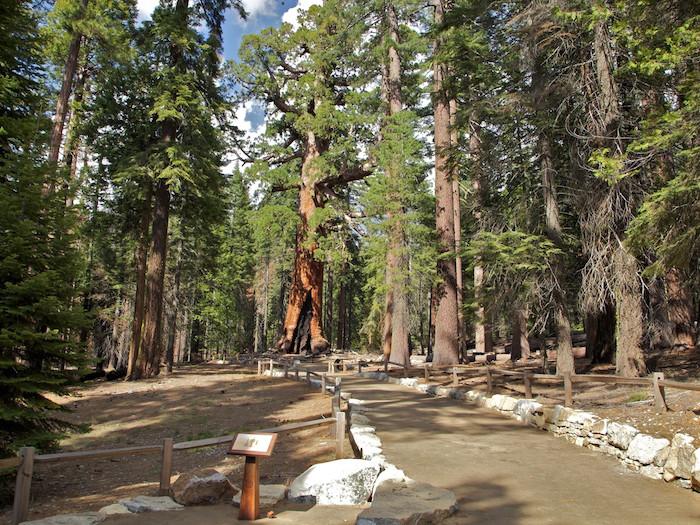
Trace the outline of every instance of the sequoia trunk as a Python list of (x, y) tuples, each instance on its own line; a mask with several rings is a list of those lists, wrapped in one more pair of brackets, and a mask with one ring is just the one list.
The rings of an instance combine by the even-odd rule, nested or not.
[[(436, 229), (441, 257), (438, 262), (438, 273), (440, 281), (435, 290), (436, 311), (435, 318), (435, 340), (433, 350), (433, 362), (436, 366), (457, 364), (459, 360), (459, 331), (457, 307), (457, 290), (455, 257), (446, 256), (454, 252), (455, 240), (454, 217), (454, 205), (449, 156), (451, 143), (449, 98), (446, 89), (447, 66), (436, 58), (434, 62), (434, 90), (433, 95), (434, 117), (435, 165)], [(435, 22), (437, 26), (443, 23), (445, 14), (444, 2), (440, 0), (435, 3)], [(435, 53), (437, 56), (442, 45), (442, 37), (438, 36), (435, 43)]]
[(144, 318), (141, 347), (139, 359), (140, 377), (150, 377), (159, 373), (162, 344), (161, 336), (164, 282), (166, 265), (170, 194), (166, 181), (159, 179), (156, 184), (154, 210), (152, 227), (151, 244), (147, 260), (146, 279), (146, 290), (144, 308)]
[(312, 181), (317, 180), (317, 160), (321, 153), (318, 141), (313, 132), (309, 131), (307, 135), (304, 151), (298, 209), (300, 220), (296, 236), (295, 258), (292, 279), (283, 327), (283, 334), (277, 345), (282, 351), (298, 353), (304, 352), (319, 353), (328, 350), (329, 344), (322, 334), (323, 263), (315, 259), (314, 254), (317, 247), (316, 242), (309, 240), (311, 218), (318, 207)]
[[(69, 106), (69, 101), (77, 68), (81, 45), (83, 37), (82, 33), (76, 32), (72, 37), (63, 74), (62, 83), (57, 102), (54, 118), (50, 143), (49, 154), (49, 161), (53, 163), (58, 162), (60, 148), (62, 141), (65, 122)], [(82, 0), (82, 9), (85, 10), (89, 0)]]
[(149, 180), (146, 185), (146, 189), (139, 227), (137, 243), (134, 259), (134, 264), (136, 272), (136, 286), (134, 304), (131, 341), (130, 341), (126, 380), (138, 379), (140, 371), (137, 365), (141, 340), (144, 311), (146, 280), (146, 268), (149, 240), (148, 234), (150, 229), (151, 213), (152, 185)]
[[(410, 364), (409, 348), (407, 284), (408, 264), (403, 206), (396, 213), (390, 212), (386, 216), (389, 224), (389, 241), (387, 253), (387, 266), (386, 270), (387, 288), (383, 336), (383, 352), (386, 359), (398, 364), (406, 365)], [(386, 19), (389, 41), (387, 62), (384, 68), (384, 91), (387, 105), (388, 121), (403, 110), (401, 87), (401, 60), (397, 47), (400, 42), (399, 25), (394, 5), (390, 3), (386, 7)], [(391, 158), (385, 170), (390, 189), (389, 202), (401, 202), (400, 185), (400, 167), (402, 159)]]

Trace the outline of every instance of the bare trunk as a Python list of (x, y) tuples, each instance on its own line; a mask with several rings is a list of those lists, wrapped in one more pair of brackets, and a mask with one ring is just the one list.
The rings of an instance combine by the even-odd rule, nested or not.
[(141, 335), (143, 323), (146, 282), (146, 268), (148, 249), (148, 235), (150, 227), (151, 215), (152, 183), (147, 181), (145, 195), (138, 233), (137, 246), (135, 251), (134, 262), (136, 273), (136, 286), (134, 302), (132, 333), (130, 344), (126, 380), (138, 379), (141, 368), (137, 366), (141, 341)]
[(302, 181), (299, 193), (299, 213), (301, 220), (297, 231), (294, 268), (286, 314), (283, 327), (283, 334), (276, 346), (286, 353), (293, 352), (297, 353), (304, 352), (319, 353), (328, 350), (329, 344), (322, 333), (323, 263), (314, 258), (314, 253), (317, 247), (315, 243), (308, 246), (309, 223), (317, 207), (314, 193), (313, 182), (318, 177), (316, 162), (321, 153), (317, 140), (313, 132), (308, 132), (302, 167)]
[[(446, 91), (445, 81), (447, 74), (447, 66), (436, 59), (434, 63), (434, 91), (433, 96), (434, 116), (435, 165), (436, 227), (440, 253), (443, 257), (438, 262), (438, 273), (440, 280), (435, 293), (436, 306), (435, 325), (435, 341), (433, 351), (433, 363), (438, 366), (455, 364), (459, 363), (459, 325), (457, 307), (457, 284), (455, 258), (444, 256), (454, 252), (455, 240), (454, 205), (449, 155), (451, 143), (449, 97)], [(438, 26), (444, 22), (445, 9), (443, 2), (439, 0), (435, 5), (435, 22)], [(438, 36), (435, 42), (435, 55), (440, 51), (442, 37)]]
[(617, 311), (617, 328), (616, 373), (625, 377), (638, 377), (645, 375), (647, 371), (642, 349), (644, 333), (641, 283), (638, 273), (637, 260), (622, 246), (617, 249), (613, 262), (616, 279), (615, 292)]
[[(461, 206), (460, 195), (459, 174), (455, 163), (452, 163), (452, 189), (454, 222), (455, 244), (455, 255), (456, 290), (458, 325), (458, 331), (460, 355), (464, 360), (465, 346), (465, 328), (463, 308), (463, 274), (461, 252)], [(451, 144), (453, 148), (457, 148), (459, 144), (459, 139), (457, 127), (457, 101), (454, 99), (450, 99), (450, 108)]]
[[(490, 353), (493, 346), (492, 342), (491, 329), (486, 310), (484, 293), (485, 271), (481, 258), (477, 256), (474, 265), (474, 294), (477, 305), (474, 328), (475, 334), (475, 348), (477, 353)], [(482, 218), (486, 200), (485, 195), (484, 178), (480, 165), (482, 153), (481, 149), (480, 126), (476, 114), (471, 114), (470, 121), (469, 151), (472, 163), (472, 187), (475, 201), (473, 214), (477, 228), (481, 229)]]
[(530, 347), (528, 337), (528, 320), (527, 307), (525, 307), (515, 304), (512, 311), (511, 328), (512, 335), (511, 350), (511, 360), (525, 359), (526, 360), (530, 358)]
[[(397, 210), (387, 212), (387, 220), (389, 225), (386, 270), (387, 289), (385, 302), (384, 325), (382, 336), (382, 344), (384, 359), (401, 364), (410, 363), (409, 350), (407, 282), (408, 262), (406, 251), (406, 238), (403, 205)], [(401, 88), (401, 58), (396, 47), (400, 43), (399, 24), (395, 7), (392, 3), (388, 3), (385, 8), (388, 41), (387, 60), (383, 68), (383, 93), (387, 108), (386, 124), (390, 124), (393, 117), (401, 112), (403, 108)], [(391, 158), (385, 170), (390, 190), (387, 199), (390, 205), (401, 202), (402, 196), (400, 191), (401, 165), (403, 158)]]
[(327, 279), (326, 300), (325, 332), (329, 341), (332, 341), (333, 333), (333, 303), (334, 287), (333, 272), (329, 270)]
[[(346, 344), (346, 284), (341, 280), (338, 293), (338, 313), (337, 320), (336, 343), (336, 348), (340, 350), (345, 350)], [(346, 272), (342, 271), (343, 275)]]
[(168, 332), (166, 352), (166, 372), (172, 374), (175, 354), (175, 342), (177, 327), (177, 320), (180, 303), (180, 289), (181, 279), (183, 242), (181, 238), (178, 242), (177, 259), (171, 303), (168, 321)]
[[(66, 152), (65, 163), (70, 171), (70, 175), (69, 179), (70, 183), (75, 186), (77, 182), (78, 161), (80, 150), (80, 137), (77, 133), (79, 114), (74, 110), (71, 114), (69, 127), (68, 138), (66, 146)], [(81, 103), (85, 94), (88, 76), (89, 76), (87, 68), (83, 67), (75, 86), (75, 105)], [(73, 206), (73, 191), (69, 191), (65, 205), (69, 208)]]
[(674, 268), (668, 271), (665, 277), (667, 310), (669, 319), (674, 328), (674, 346), (684, 346), (689, 347), (694, 346), (697, 335), (695, 327), (695, 311), (693, 307), (692, 295), (686, 284), (687, 281), (682, 274), (680, 270)]
[(156, 182), (154, 211), (152, 228), (151, 243), (147, 262), (146, 275), (146, 287), (143, 330), (139, 362), (141, 377), (151, 377), (158, 374), (160, 369), (160, 361), (162, 350), (161, 337), (164, 283), (166, 265), (168, 226), (170, 199), (170, 192), (165, 181), (161, 179)]
[[(556, 282), (553, 293), (555, 312), (555, 319), (557, 342), (557, 374), (575, 374), (575, 367), (571, 335), (571, 327), (567, 309), (564, 285), (564, 278), (561, 260), (555, 260), (553, 264), (554, 277)], [(545, 216), (545, 230), (548, 238), (558, 247), (562, 247), (562, 230), (556, 189), (551, 147), (549, 137), (544, 130), (540, 132), (539, 143), (540, 165), (544, 198)]]
[[(83, 37), (82, 33), (75, 33), (72, 37), (63, 74), (62, 83), (57, 102), (54, 118), (49, 151), (49, 162), (56, 163), (58, 162), (59, 155), (67, 113), (69, 108), (69, 101), (77, 68), (81, 45)], [(82, 5), (83, 11), (87, 6), (88, 0), (82, 0)]]

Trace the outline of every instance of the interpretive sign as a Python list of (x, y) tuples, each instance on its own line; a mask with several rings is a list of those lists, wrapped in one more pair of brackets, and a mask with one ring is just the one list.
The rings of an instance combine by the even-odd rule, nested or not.
[(270, 433), (240, 433), (235, 438), (229, 453), (233, 455), (242, 455), (246, 457), (245, 461), (239, 514), (238, 519), (242, 521), (251, 521), (257, 519), (259, 512), (259, 469), (258, 458), (271, 456), (278, 434)]
[(277, 434), (271, 433), (254, 433), (256, 434), (239, 433), (236, 437), (228, 454), (249, 456), (268, 457), (271, 455), (277, 438)]

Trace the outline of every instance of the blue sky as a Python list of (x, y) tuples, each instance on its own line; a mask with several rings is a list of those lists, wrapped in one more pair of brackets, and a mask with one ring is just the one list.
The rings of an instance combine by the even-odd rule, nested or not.
[[(280, 25), (284, 21), (295, 25), (297, 13), (301, 9), (305, 9), (314, 4), (320, 3), (320, 0), (242, 0), (244, 6), (249, 15), (247, 20), (242, 20), (236, 11), (228, 10), (224, 25), (224, 58), (235, 60), (243, 37), (247, 34), (256, 33), (267, 27)], [(260, 132), (264, 117), (263, 109), (252, 104), (247, 104), (236, 113), (236, 123), (239, 128), (248, 133)], [(138, 0), (139, 18), (143, 20), (149, 18), (155, 7), (159, 4), (159, 0)]]

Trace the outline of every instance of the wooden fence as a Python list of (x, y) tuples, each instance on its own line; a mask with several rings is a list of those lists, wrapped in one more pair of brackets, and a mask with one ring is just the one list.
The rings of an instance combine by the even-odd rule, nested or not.
[[(659, 372), (653, 373), (651, 377), (628, 378), (614, 375), (592, 374), (573, 374), (555, 375), (535, 373), (531, 370), (520, 371), (503, 369), (488, 365), (477, 367), (466, 365), (457, 365), (437, 368), (425, 365), (422, 370), (425, 381), (429, 383), (431, 376), (444, 375), (452, 376), (452, 385), (459, 385), (460, 376), (475, 377), (485, 377), (487, 393), (492, 395), (494, 388), (494, 384), (499, 376), (515, 378), (523, 382), (524, 394), (527, 399), (532, 398), (532, 389), (535, 382), (550, 382), (561, 383), (563, 390), (565, 406), (569, 407), (573, 405), (574, 384), (598, 383), (647, 386), (651, 388), (656, 408), (665, 413), (668, 409), (665, 396), (665, 388), (700, 392), (700, 383), (689, 383), (664, 379), (664, 374)], [(405, 377), (416, 372), (420, 369), (404, 367), (401, 371)]]
[[(11, 524), (16, 525), (26, 520), (29, 512), (32, 479), (35, 465), (142, 455), (161, 454), (161, 464), (159, 492), (164, 495), (169, 494), (174, 452), (222, 445), (232, 442), (236, 435), (232, 434), (218, 437), (175, 443), (172, 438), (165, 438), (161, 444), (98, 450), (88, 450), (47, 454), (37, 454), (33, 447), (22, 448), (18, 457), (0, 459), (0, 469), (17, 468), (17, 473)], [(346, 430), (346, 422), (345, 413), (341, 410), (340, 385), (340, 378), (336, 378), (336, 386), (331, 405), (334, 417), (325, 418), (282, 425), (277, 427), (262, 429), (254, 432), (277, 433), (285, 433), (333, 424), (332, 433), (336, 442), (336, 458), (341, 459), (344, 455), (344, 442)], [(309, 370), (309, 374), (319, 375)]]

